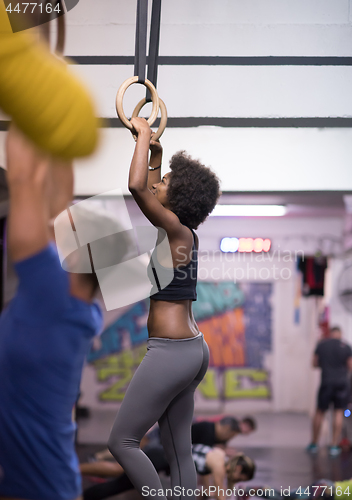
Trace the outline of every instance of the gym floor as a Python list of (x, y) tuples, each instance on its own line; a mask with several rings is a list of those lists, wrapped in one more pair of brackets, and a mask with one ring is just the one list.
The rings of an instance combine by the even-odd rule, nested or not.
[[(279, 414), (261, 414), (255, 415), (258, 425), (257, 431), (250, 436), (238, 437), (230, 441), (230, 447), (243, 451), (256, 461), (257, 469), (256, 476), (249, 484), (260, 486), (265, 485), (276, 488), (289, 487), (307, 486), (322, 478), (338, 481), (352, 478), (352, 452), (342, 452), (340, 456), (329, 457), (327, 445), (329, 439), (328, 430), (328, 418), (322, 436), (322, 445), (317, 455), (310, 455), (304, 450), (310, 439), (310, 418), (304, 414), (281, 413)], [(90, 418), (79, 421), (78, 444), (78, 453), (81, 461), (85, 461), (88, 456), (105, 447), (106, 440), (115, 415), (110, 411), (105, 412), (92, 413)], [(140, 497), (135, 491), (112, 498), (119, 498), (119, 500), (136, 500)], [(89, 478), (84, 478), (84, 488), (94, 484)]]

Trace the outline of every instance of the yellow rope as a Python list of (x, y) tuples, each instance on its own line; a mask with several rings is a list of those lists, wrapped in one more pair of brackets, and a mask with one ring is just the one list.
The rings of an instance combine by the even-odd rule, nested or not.
[(17, 127), (42, 149), (60, 158), (67, 159), (89, 155), (94, 151), (98, 141), (98, 128), (99, 124), (90, 95), (82, 84), (61, 61), (51, 54), (45, 46), (40, 44), (26, 32), (13, 33), (2, 1), (0, 1), (0, 107), (6, 114), (10, 115)]

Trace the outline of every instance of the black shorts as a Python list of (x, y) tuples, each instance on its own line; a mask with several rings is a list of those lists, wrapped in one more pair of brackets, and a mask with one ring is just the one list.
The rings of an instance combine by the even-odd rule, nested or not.
[(335, 409), (346, 409), (350, 401), (350, 386), (348, 382), (323, 382), (320, 387), (318, 394), (318, 409), (325, 411), (329, 409), (330, 404), (332, 403)]

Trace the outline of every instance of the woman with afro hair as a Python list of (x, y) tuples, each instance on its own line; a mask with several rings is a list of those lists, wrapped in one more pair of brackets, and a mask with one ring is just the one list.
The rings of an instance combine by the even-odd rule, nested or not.
[[(194, 231), (207, 217), (214, 207), (220, 194), (218, 178), (211, 170), (181, 151), (172, 157), (170, 165), (171, 171), (161, 178), (160, 172), (162, 148), (159, 143), (151, 140), (151, 129), (144, 118), (133, 118), (131, 122), (137, 139), (129, 174), (129, 189), (140, 208), (149, 221), (159, 230), (158, 243), (152, 255), (148, 273), (155, 292), (151, 294), (148, 327), (149, 334), (147, 352), (130, 383), (116, 418), (108, 443), (110, 451), (123, 468), (136, 489), (145, 497), (157, 495), (159, 500), (166, 500), (159, 477), (152, 463), (139, 446), (142, 438), (155, 422), (159, 422), (161, 439), (170, 468), (173, 497), (192, 499), (196, 488), (196, 471), (192, 457), (191, 438), (191, 428), (194, 406), (194, 392), (207, 370), (209, 358), (208, 348), (192, 315), (192, 302), (196, 297), (198, 239)], [(148, 170), (149, 147), (151, 152)]]

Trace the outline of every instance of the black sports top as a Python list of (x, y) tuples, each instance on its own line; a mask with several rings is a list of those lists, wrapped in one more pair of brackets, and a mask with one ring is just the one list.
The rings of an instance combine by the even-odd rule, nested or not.
[(211, 473), (211, 471), (208, 467), (206, 463), (206, 459), (207, 455), (211, 450), (212, 452), (212, 448), (206, 445), (200, 444), (193, 444), (192, 447), (192, 456), (195, 466), (196, 470), (199, 475), (207, 475)]
[[(182, 300), (191, 300), (195, 301), (197, 298), (196, 290), (198, 263), (198, 253), (195, 242), (195, 233), (191, 229), (194, 239), (192, 248), (191, 259), (189, 263), (183, 266), (179, 266), (175, 268), (167, 268), (161, 265), (156, 259), (156, 249), (154, 249), (148, 268), (148, 276), (152, 284), (156, 283), (157, 291), (153, 294), (153, 288), (150, 297), (155, 300), (173, 301)], [(167, 286), (162, 286), (164, 282)]]

